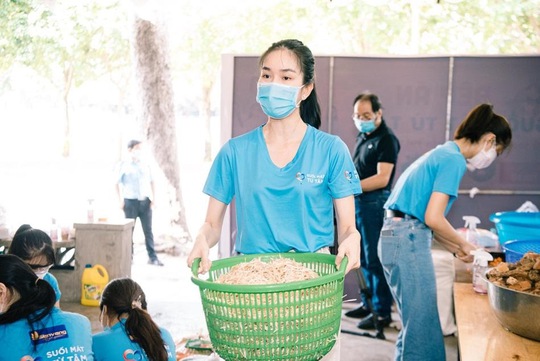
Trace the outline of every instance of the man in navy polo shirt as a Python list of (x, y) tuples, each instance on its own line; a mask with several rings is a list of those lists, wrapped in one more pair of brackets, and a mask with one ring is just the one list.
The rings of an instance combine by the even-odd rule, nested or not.
[(389, 196), (395, 171), (400, 145), (399, 141), (392, 131), (385, 123), (381, 104), (377, 95), (366, 92), (357, 96), (353, 103), (353, 120), (356, 127), (359, 131), (353, 156), (353, 160), (360, 178), (363, 193), (355, 196), (356, 220), (356, 226), (361, 235), (361, 268), (365, 278), (367, 287), (372, 296), (373, 311), (368, 308), (365, 294), (361, 294), (362, 302), (358, 308), (348, 311), (345, 316), (362, 319), (357, 326), (362, 329), (374, 329), (373, 310), (378, 317), (379, 325), (388, 326), (391, 321), (391, 308), (393, 301), (392, 295), (384, 276), (383, 269), (377, 254), (377, 249), (380, 232), (383, 224), (384, 214), (383, 206)]

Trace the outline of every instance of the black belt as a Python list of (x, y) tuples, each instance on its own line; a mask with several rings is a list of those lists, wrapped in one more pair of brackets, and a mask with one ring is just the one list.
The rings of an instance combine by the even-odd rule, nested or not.
[(398, 210), (392, 210), (388, 209), (386, 210), (385, 211), (385, 218), (406, 218), (417, 219), (416, 217), (409, 215)]

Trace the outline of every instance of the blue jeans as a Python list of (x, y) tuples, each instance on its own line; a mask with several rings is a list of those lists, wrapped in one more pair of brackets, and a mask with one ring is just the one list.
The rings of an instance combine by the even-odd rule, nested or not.
[[(356, 221), (356, 227), (361, 235), (361, 252), (360, 256), (361, 268), (368, 288), (372, 295), (372, 300), (373, 310), (380, 316), (390, 316), (393, 298), (384, 275), (384, 271), (378, 256), (378, 247), (380, 232), (383, 225), (384, 213), (383, 206), (389, 195), (389, 191), (380, 191), (367, 192), (355, 197)], [(366, 306), (367, 302), (365, 295), (361, 294), (362, 300)]]
[(379, 245), (379, 254), (386, 278), (396, 302), (403, 324), (403, 328), (399, 333), (396, 345), (395, 360), (434, 361), (444, 361), (446, 356), (443, 336), (438, 313), (435, 275), (431, 252), (432, 231), (419, 220), (407, 217), (385, 219)]
[(158, 259), (157, 258), (154, 247), (154, 241), (152, 227), (152, 215), (151, 202), (149, 198), (144, 199), (146, 200), (128, 199), (124, 199), (124, 209), (125, 217), (130, 219), (134, 219), (135, 223), (137, 218), (140, 218), (143, 231), (145, 238), (145, 244), (149, 259), (152, 260)]

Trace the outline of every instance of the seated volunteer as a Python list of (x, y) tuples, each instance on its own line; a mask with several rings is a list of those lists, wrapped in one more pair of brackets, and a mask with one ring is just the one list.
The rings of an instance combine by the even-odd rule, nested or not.
[(29, 360), (82, 360), (93, 361), (91, 327), (89, 319), (82, 315), (63, 311), (54, 306), (56, 301), (56, 295), (50, 284), (37, 276), (27, 264), (18, 257), (13, 255), (0, 255), (0, 361)]
[(100, 318), (101, 323), (105, 330), (93, 336), (93, 346), (95, 361), (138, 360), (167, 361), (176, 361), (176, 355), (175, 344), (170, 333), (166, 330), (157, 326), (147, 311), (146, 297), (139, 284), (129, 278), (121, 278), (113, 280), (105, 287), (100, 304), (101, 313)]
[(486, 168), (511, 144), (512, 134), (510, 125), (504, 117), (493, 112), (492, 104), (480, 104), (471, 110), (455, 131), (453, 140), (440, 145), (423, 155), (407, 168), (399, 178), (388, 200), (385, 204), (386, 216), (380, 237), (378, 254), (404, 326), (399, 334), (396, 345), (395, 360), (436, 361), (445, 360), (445, 348), (437, 306), (436, 283), (431, 250), (432, 238), (464, 262), (472, 262), (473, 256), (469, 253), (477, 247), (464, 239), (446, 219), (446, 215), (457, 197), (461, 180), (467, 169), (473, 170)]
[(34, 271), (38, 277), (48, 282), (54, 289), (56, 296), (56, 306), (60, 307), (61, 292), (56, 278), (48, 271), (55, 263), (55, 251), (50, 236), (42, 230), (36, 229), (27, 224), (22, 224), (15, 233), (7, 254), (12, 254), (17, 256), (27, 263)]
[[(338, 246), (336, 261), (338, 268), (345, 255), (348, 259), (347, 271), (359, 267), (360, 247), (360, 236), (355, 225), (354, 195), (361, 193), (360, 182), (347, 146), (339, 137), (320, 131), (320, 110), (315, 89), (314, 58), (310, 50), (301, 41), (290, 39), (277, 42), (264, 52), (259, 61), (260, 74), (257, 86), (257, 100), (267, 117), (264, 124), (245, 134), (229, 140), (222, 148), (214, 161), (203, 190), (210, 197), (205, 221), (196, 237), (195, 243), (187, 261), (190, 268), (195, 258), (201, 258), (199, 273), (206, 273), (210, 268), (209, 249), (218, 243), (227, 206), (234, 198), (237, 224), (235, 247), (237, 252), (247, 254), (282, 252), (327, 252), (334, 243), (334, 208), (336, 213)], [(322, 359), (337, 359), (332, 355), (339, 352), (333, 350)]]

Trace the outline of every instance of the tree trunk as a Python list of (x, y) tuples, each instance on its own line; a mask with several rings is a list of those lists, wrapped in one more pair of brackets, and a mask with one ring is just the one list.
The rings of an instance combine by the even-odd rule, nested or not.
[(168, 43), (163, 26), (137, 17), (134, 26), (134, 46), (135, 79), (139, 92), (139, 97), (138, 101), (140, 108), (139, 114), (144, 133), (157, 163), (163, 172), (173, 191), (169, 198), (169, 204), (172, 210), (171, 225), (176, 235), (176, 229), (180, 228), (178, 235), (171, 237), (176, 241), (192, 241), (187, 225), (180, 183), (180, 173), (177, 149), (177, 142), (172, 79), (169, 64)]
[(205, 143), (204, 156), (204, 161), (212, 161), (212, 156), (211, 121), (211, 93), (213, 86), (213, 82), (207, 82), (203, 87), (202, 108), (202, 112), (204, 117), (205, 123), (205, 135), (204, 139)]
[(71, 62), (65, 66), (63, 74), (64, 76), (64, 87), (63, 96), (65, 121), (64, 126), (64, 140), (62, 154), (64, 158), (69, 158), (71, 151), (70, 152), (71, 145), (71, 133), (69, 103), (69, 97), (71, 89), (73, 78), (73, 66)]

